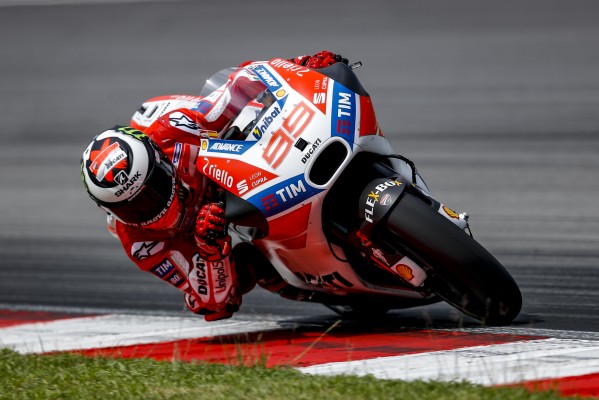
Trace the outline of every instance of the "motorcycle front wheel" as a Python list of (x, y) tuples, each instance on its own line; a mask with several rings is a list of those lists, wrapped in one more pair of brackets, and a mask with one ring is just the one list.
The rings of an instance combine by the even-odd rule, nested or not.
[(517, 284), (502, 264), (477, 242), (463, 231), (440, 214), (422, 199), (406, 191), (388, 216), (386, 230), (380, 234), (385, 242), (413, 258), (427, 271), (428, 278), (425, 282), (425, 287), (465, 314), (477, 319), (484, 325), (507, 325), (519, 314), (522, 303), (522, 296)]

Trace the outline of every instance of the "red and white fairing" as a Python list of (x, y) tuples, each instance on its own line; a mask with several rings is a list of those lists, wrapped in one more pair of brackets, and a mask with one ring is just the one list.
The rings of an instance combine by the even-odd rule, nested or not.
[[(267, 62), (257, 62), (244, 67), (246, 72), (257, 77), (272, 95), (272, 104), (262, 105), (251, 104), (239, 113), (232, 125), (247, 133), (245, 140), (218, 140), (207, 138), (201, 140), (197, 166), (205, 175), (232, 193), (250, 202), (266, 216), (268, 223), (268, 236), (252, 241), (269, 259), (282, 277), (290, 284), (301, 289), (325, 291), (341, 295), (352, 292), (401, 294), (408, 297), (422, 298), (422, 294), (399, 288), (384, 288), (372, 286), (360, 279), (349, 264), (338, 259), (344, 257), (343, 251), (335, 246), (331, 249), (322, 229), (322, 203), (327, 192), (354, 156), (363, 151), (383, 155), (392, 154), (392, 147), (378, 126), (371, 99), (364, 93), (360, 95), (316, 70), (306, 68), (282, 59), (274, 59)], [(343, 147), (345, 156), (340, 165), (330, 177), (314, 179), (313, 169), (320, 168), (317, 160), (330, 146)], [(400, 263), (414, 268), (414, 286), (418, 286), (427, 275), (411, 260), (404, 260)], [(248, 120), (253, 122), (248, 132)]]

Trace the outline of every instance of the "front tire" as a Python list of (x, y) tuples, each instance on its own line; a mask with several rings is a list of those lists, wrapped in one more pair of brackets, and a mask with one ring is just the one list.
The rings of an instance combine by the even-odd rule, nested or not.
[(485, 249), (477, 242), (435, 210), (423, 200), (406, 191), (387, 218), (387, 231), (380, 234), (387, 243), (411, 257), (427, 270), (428, 277), (424, 284), (434, 293), (462, 312), (479, 320), (483, 325), (508, 325), (520, 312), (522, 301), (521, 293), (516, 283), (507, 270)]

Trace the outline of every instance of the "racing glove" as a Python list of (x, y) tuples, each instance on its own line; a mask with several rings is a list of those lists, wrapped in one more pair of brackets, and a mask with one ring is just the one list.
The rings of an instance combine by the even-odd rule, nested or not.
[(209, 322), (219, 320), (226, 319), (232, 317), (233, 313), (237, 312), (241, 303), (241, 296), (237, 296), (233, 295), (229, 302), (222, 308), (217, 310), (206, 308), (196, 296), (190, 293), (185, 293), (184, 298), (184, 302), (187, 308), (193, 313), (204, 316), (205, 321)]
[(294, 58), (292, 61), (297, 64), (313, 69), (323, 68), (339, 62), (343, 63), (348, 64), (348, 59), (344, 58), (341, 56), (325, 50), (311, 56), (302, 56)]
[(228, 318), (232, 316), (234, 312), (238, 311), (242, 301), (242, 297), (236, 272), (232, 257), (226, 257), (220, 261), (206, 262), (197, 258), (200, 254), (195, 254), (192, 269), (189, 274), (189, 277), (191, 289), (185, 293), (184, 300), (187, 307), (192, 312), (204, 316), (205, 321), (213, 321)]
[(194, 236), (195, 242), (198, 247), (200, 257), (206, 261), (217, 261), (221, 260), (229, 255), (231, 251), (231, 237), (226, 231), (226, 222), (224, 218), (225, 213), (223, 202), (211, 203), (204, 204), (197, 215)]

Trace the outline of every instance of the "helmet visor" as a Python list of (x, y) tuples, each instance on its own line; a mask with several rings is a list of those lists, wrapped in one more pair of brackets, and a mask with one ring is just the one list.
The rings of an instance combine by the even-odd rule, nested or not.
[(156, 161), (148, 177), (136, 195), (130, 199), (122, 203), (110, 206), (110, 212), (122, 221), (128, 224), (139, 225), (148, 225), (157, 221), (167, 212), (175, 197), (176, 191), (176, 180), (174, 171), (172, 165), (166, 160), (164, 155), (160, 151), (160, 156), (156, 157)]

